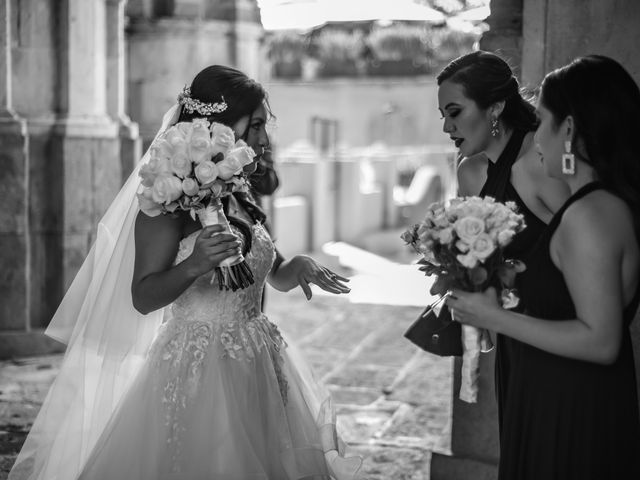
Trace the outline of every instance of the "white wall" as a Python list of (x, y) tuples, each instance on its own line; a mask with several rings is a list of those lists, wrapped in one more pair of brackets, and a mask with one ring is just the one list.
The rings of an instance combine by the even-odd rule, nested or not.
[(443, 132), (437, 101), (437, 84), (432, 76), (423, 77), (378, 79), (370, 78), (331, 79), (308, 81), (271, 81), (265, 84), (276, 121), (276, 127), (272, 135), (274, 143), (282, 150), (300, 139), (309, 139), (310, 122), (313, 115), (340, 121), (340, 142), (351, 147), (366, 146), (379, 142), (394, 146), (446, 144), (451, 142)]

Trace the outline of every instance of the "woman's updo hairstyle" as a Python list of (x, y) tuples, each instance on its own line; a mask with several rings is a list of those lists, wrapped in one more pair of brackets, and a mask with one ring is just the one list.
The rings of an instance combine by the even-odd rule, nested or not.
[(447, 80), (462, 86), (467, 97), (474, 101), (483, 110), (500, 101), (504, 101), (505, 105), (500, 118), (507, 128), (528, 131), (537, 129), (538, 122), (534, 106), (521, 95), (518, 81), (509, 65), (498, 55), (484, 51), (476, 51), (457, 58), (448, 64), (437, 77), (438, 86)]
[[(205, 116), (197, 111), (189, 112), (183, 108), (178, 121), (182, 122), (191, 121), (196, 118), (205, 118), (210, 122), (217, 122), (231, 127), (244, 116), (251, 116), (260, 105), (264, 104), (268, 107), (266, 91), (260, 84), (242, 72), (231, 67), (219, 65), (212, 65), (199, 72), (195, 77), (190, 87), (190, 97), (204, 103), (212, 104), (225, 102), (227, 107), (224, 111)], [(254, 222), (264, 223), (266, 219), (265, 213), (253, 200), (249, 194), (237, 192), (233, 195)], [(252, 233), (249, 225), (242, 219), (229, 215), (229, 197), (223, 197), (222, 202), (225, 213), (230, 223), (242, 231), (245, 241), (245, 251), (250, 250)], [(251, 117), (247, 127), (240, 137), (246, 141), (251, 122)]]

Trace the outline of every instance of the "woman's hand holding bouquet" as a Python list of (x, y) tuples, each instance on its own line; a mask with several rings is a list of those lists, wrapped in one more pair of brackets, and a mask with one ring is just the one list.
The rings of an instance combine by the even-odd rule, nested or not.
[[(435, 203), (430, 206), (423, 222), (414, 225), (402, 235), (403, 239), (422, 255), (420, 270), (429, 276), (436, 275), (436, 280), (430, 292), (441, 297), (434, 305), (441, 303), (453, 288), (473, 292), (481, 292), (492, 286), (498, 291), (503, 308), (514, 308), (518, 302), (517, 292), (513, 287), (516, 274), (524, 270), (524, 263), (504, 258), (504, 249), (525, 226), (523, 216), (516, 213), (516, 205), (512, 202), (502, 204), (489, 197), (464, 197)], [(489, 334), (474, 327), (463, 325), (462, 332), (463, 353), (462, 380), (460, 398), (469, 402), (475, 402), (477, 398), (477, 377), (479, 352), (492, 349)]]
[[(154, 141), (150, 149), (150, 161), (142, 166), (139, 173), (142, 183), (138, 196), (140, 208), (147, 215), (171, 214), (179, 210), (188, 211), (194, 219), (198, 218), (203, 226), (222, 225), (225, 232), (231, 233), (230, 225), (224, 214), (220, 199), (237, 191), (248, 192), (249, 184), (243, 172), (244, 166), (253, 162), (255, 153), (243, 140), (236, 140), (232, 129), (224, 125), (202, 119), (196, 119), (191, 122), (180, 122), (170, 128)], [(212, 283), (217, 276), (220, 289), (235, 290), (245, 288), (254, 282), (252, 274), (241, 253), (223, 260), (215, 270)]]

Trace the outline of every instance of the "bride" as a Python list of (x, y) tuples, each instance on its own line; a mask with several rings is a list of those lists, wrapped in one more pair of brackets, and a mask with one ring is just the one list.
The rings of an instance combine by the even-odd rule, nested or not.
[[(8, 479), (28, 479), (245, 480), (358, 479), (362, 459), (343, 455), (345, 446), (337, 436), (330, 396), (314, 379), (314, 375), (259, 308), (264, 281), (285, 292), (299, 285), (310, 299), (310, 283), (335, 294), (349, 292), (342, 278), (305, 255), (283, 260), (263, 226), (265, 215), (247, 194), (235, 193), (222, 202), (235, 234), (222, 234), (220, 226), (202, 227), (186, 213), (150, 217), (139, 210), (136, 194), (140, 184), (137, 167), (99, 224), (97, 240), (52, 321), (47, 334), (69, 344), (61, 368)], [(249, 175), (269, 142), (265, 127), (269, 112), (264, 88), (238, 70), (216, 65), (203, 69), (179, 98), (179, 103), (166, 114), (160, 133), (177, 122), (203, 118), (227, 125), (260, 155), (244, 171)], [(235, 292), (222, 290), (210, 283), (211, 271), (241, 248), (256, 280), (252, 286)]]

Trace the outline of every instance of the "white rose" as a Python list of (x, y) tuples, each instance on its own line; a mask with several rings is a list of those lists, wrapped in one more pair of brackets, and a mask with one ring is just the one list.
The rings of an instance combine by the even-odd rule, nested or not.
[(172, 156), (170, 162), (171, 166), (171, 170), (177, 177), (184, 178), (191, 174), (192, 168), (192, 164), (188, 157), (181, 153), (177, 153)]
[(211, 124), (210, 130), (211, 132), (212, 155), (215, 155), (219, 153), (226, 155), (228, 151), (232, 149), (236, 142), (233, 130), (228, 126), (215, 122)]
[(164, 139), (171, 147), (173, 155), (177, 153), (187, 154), (187, 145), (190, 138), (192, 127), (191, 122), (180, 122), (167, 130), (164, 135)]
[(231, 158), (226, 158), (217, 164), (219, 170), (219, 177), (224, 180), (228, 180), (234, 175), (239, 174), (242, 170), (242, 166), (237, 159)]
[(454, 237), (453, 232), (453, 228), (449, 227), (439, 231), (436, 235), (439, 240), (441, 244), (449, 244), (453, 241)]
[(482, 234), (478, 235), (471, 246), (470, 254), (474, 255), (478, 260), (482, 261), (489, 257), (495, 250), (496, 246), (494, 242), (489, 235), (485, 233), (480, 233)]
[(497, 237), (497, 241), (499, 245), (503, 247), (510, 243), (515, 235), (516, 231), (509, 229), (507, 230), (503, 230), (498, 233)]
[(152, 197), (151, 188), (145, 188), (141, 192), (137, 194), (140, 210), (148, 216), (153, 217), (160, 215), (162, 211), (161, 205), (155, 202)]
[(478, 259), (474, 256), (472, 252), (469, 252), (465, 254), (460, 254), (456, 256), (456, 259), (464, 266), (470, 269), (476, 267), (478, 262)]
[(449, 226), (450, 222), (446, 215), (444, 211), (435, 216), (433, 220), (434, 225), (441, 228)]
[(468, 252), (470, 249), (470, 245), (465, 242), (461, 240), (458, 240), (456, 243), (456, 247), (459, 251), (464, 252)]
[(168, 158), (156, 157), (152, 157), (149, 161), (140, 168), (139, 175), (142, 180), (142, 185), (146, 187), (152, 187), (157, 176), (163, 174), (171, 175), (171, 166)]
[(243, 141), (239, 140), (236, 144), (234, 148), (229, 151), (227, 156), (237, 158), (243, 167), (252, 163), (256, 156), (255, 151), (250, 147)]
[(212, 143), (209, 130), (208, 123), (206, 120), (198, 119), (193, 121), (193, 129), (190, 142), (188, 146), (190, 159), (197, 164), (210, 159), (212, 155)]
[(185, 178), (182, 182), (182, 189), (186, 195), (192, 196), (197, 194), (199, 190), (199, 186), (197, 182), (192, 178)]
[(154, 141), (150, 148), (150, 155), (151, 159), (170, 159), (173, 154), (173, 148), (171, 144), (164, 138), (160, 138)]
[(472, 216), (468, 216), (455, 221), (454, 228), (459, 238), (468, 244), (472, 244), (477, 236), (484, 232), (485, 226), (484, 221), (478, 218)]
[(203, 185), (213, 182), (216, 178), (220, 176), (220, 170), (218, 166), (211, 161), (204, 161), (195, 166), (195, 175), (199, 182)]
[(491, 214), (487, 220), (487, 225), (491, 228), (502, 225), (509, 217), (509, 211), (503, 208), (501, 208), (496, 210)]
[(182, 194), (182, 181), (178, 178), (172, 175), (163, 174), (158, 176), (155, 180), (152, 188), (151, 189), (151, 197), (156, 203), (163, 204), (168, 204), (178, 199)]

